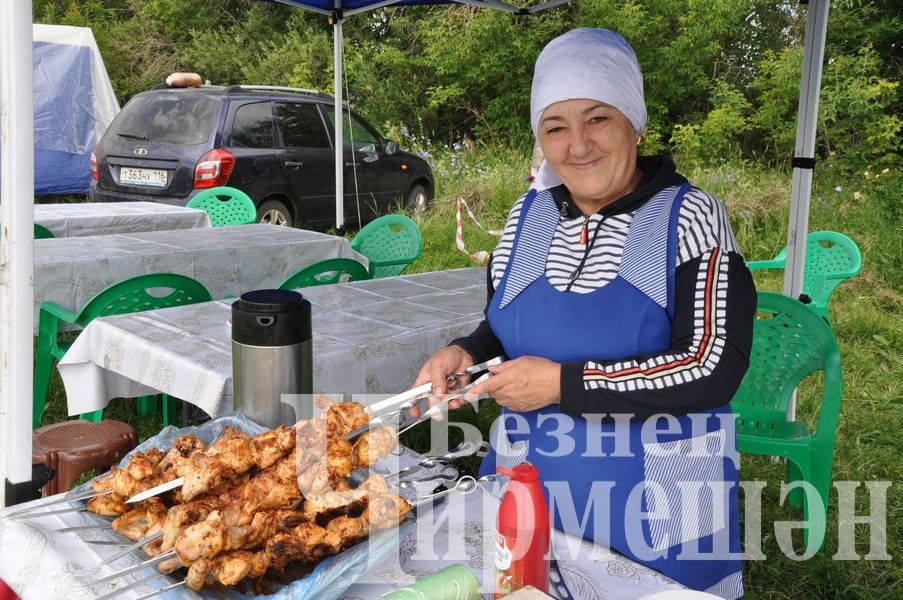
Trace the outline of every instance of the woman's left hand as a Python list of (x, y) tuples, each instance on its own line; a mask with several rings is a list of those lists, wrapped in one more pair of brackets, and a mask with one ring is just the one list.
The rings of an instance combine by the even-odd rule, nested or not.
[(488, 368), (493, 376), (473, 388), (468, 394), (468, 398), (483, 395), (491, 396), (499, 404), (515, 411), (531, 411), (560, 401), (560, 382), (561, 364), (542, 358), (530, 356), (525, 356)]

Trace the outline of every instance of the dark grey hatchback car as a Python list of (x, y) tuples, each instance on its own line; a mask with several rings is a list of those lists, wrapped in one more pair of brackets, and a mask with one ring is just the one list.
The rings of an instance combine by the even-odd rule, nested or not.
[[(335, 224), (335, 159), (333, 140), (334, 98), (316, 91), (264, 86), (197, 87), (156, 89), (135, 95), (117, 116), (97, 146), (91, 160), (92, 177), (89, 195), (92, 201), (152, 201), (182, 206), (203, 189), (225, 185), (242, 190), (255, 201), (259, 221), (320, 230)], [(396, 142), (383, 138), (369, 123), (346, 107), (344, 114), (344, 211), (346, 225), (356, 226), (403, 205), (412, 210), (424, 209), (434, 195), (434, 182), (430, 166), (419, 157), (399, 150)]]

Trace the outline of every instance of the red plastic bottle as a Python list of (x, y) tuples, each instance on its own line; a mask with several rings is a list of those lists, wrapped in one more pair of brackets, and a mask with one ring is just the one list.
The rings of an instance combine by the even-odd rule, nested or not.
[(545, 593), (549, 591), (550, 517), (541, 486), (538, 470), (527, 462), (510, 469), (498, 467), (497, 471), (511, 478), (500, 505), (497, 517), (497, 541), (495, 598), (499, 598), (525, 586), (530, 585)]

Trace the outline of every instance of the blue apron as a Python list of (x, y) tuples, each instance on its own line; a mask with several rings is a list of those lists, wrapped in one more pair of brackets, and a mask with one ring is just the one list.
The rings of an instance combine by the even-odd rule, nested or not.
[[(503, 411), (491, 434), (492, 449), (481, 465), (481, 475), (527, 460), (538, 467), (555, 527), (611, 548), (691, 588), (731, 598), (742, 595), (737, 486), (738, 466), (730, 405), (691, 415), (630, 422), (627, 417), (603, 420), (598, 416), (572, 417), (561, 414), (558, 404), (527, 412)], [(552, 286), (544, 274), (549, 248), (560, 217), (550, 193), (532, 191), (525, 199), (507, 267), (488, 309), (488, 321), (509, 357), (538, 356), (562, 363), (620, 359), (666, 353), (671, 345), (678, 214), (688, 184), (663, 190), (639, 209), (631, 225), (616, 278), (591, 293), (560, 292)]]

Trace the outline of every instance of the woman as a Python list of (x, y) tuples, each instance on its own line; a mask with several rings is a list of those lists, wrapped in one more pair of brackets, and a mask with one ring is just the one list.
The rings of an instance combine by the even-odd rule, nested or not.
[(536, 62), (531, 97), (531, 125), (546, 157), (532, 191), (515, 203), (489, 266), (486, 320), (472, 333), (436, 353), (422, 368), (416, 384), (432, 381), (435, 394), (445, 393), (445, 376), (501, 353), (510, 358), (471, 394), (492, 396), (504, 409), (492, 432), (492, 451), (483, 461), (481, 475), (526, 460), (538, 467), (556, 527), (609, 546), (687, 586), (731, 598), (742, 595), (737, 496), (737, 459), (729, 403), (748, 365), (756, 291), (720, 203), (679, 176), (668, 157), (637, 157), (637, 147), (646, 122), (642, 77), (633, 49), (620, 35), (606, 30), (577, 28), (548, 43)]

